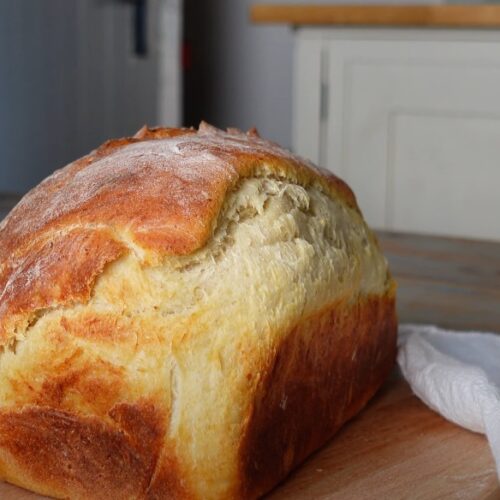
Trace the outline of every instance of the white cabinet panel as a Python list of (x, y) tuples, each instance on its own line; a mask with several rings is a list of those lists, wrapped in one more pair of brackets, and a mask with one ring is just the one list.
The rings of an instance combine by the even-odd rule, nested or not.
[(500, 116), (482, 115), (448, 115), (430, 112), (418, 114), (396, 114), (391, 117), (389, 142), (393, 148), (389, 153), (388, 190), (389, 226), (397, 230), (405, 230), (410, 226), (412, 230), (449, 235), (465, 235), (481, 238), (490, 238), (500, 233)]
[(321, 40), (306, 40), (296, 43), (293, 89), (294, 96), (293, 125), (292, 130), (294, 147), (300, 154), (316, 163), (320, 163), (320, 143), (321, 115), (320, 111), (321, 101), (322, 60), (326, 60)]
[[(323, 79), (329, 90), (329, 105), (324, 135), (319, 134), (320, 141), (318, 157), (324, 159), (323, 165), (342, 176), (353, 188), (367, 220), (375, 227), (451, 235), (500, 239), (500, 225), (492, 214), (500, 214), (500, 61), (500, 37), (498, 33), (472, 31), (394, 30), (310, 30), (302, 33), (302, 42), (320, 39), (323, 52), (328, 51), (328, 76)], [(308, 89), (318, 93), (318, 81), (313, 81)], [(312, 57), (304, 51), (303, 58)]]

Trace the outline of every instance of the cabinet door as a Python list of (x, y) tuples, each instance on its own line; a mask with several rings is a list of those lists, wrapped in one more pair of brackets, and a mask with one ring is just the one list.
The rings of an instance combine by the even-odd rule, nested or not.
[(326, 141), (320, 140), (327, 126), (325, 113), (321, 113), (321, 99), (322, 93), (325, 89), (324, 82), (327, 76), (325, 72), (325, 62), (329, 57), (328, 49), (323, 47), (321, 39), (310, 39), (300, 36), (302, 32), (298, 31), (294, 55), (293, 100), (293, 120), (292, 129), (294, 150), (306, 158), (318, 164), (325, 164), (324, 145)]
[(329, 53), (327, 82), (329, 89), (328, 122), (325, 138), (325, 165), (343, 177), (354, 190), (367, 220), (375, 227), (447, 235), (500, 239), (500, 41), (475, 39), (454, 42), (429, 30), (412, 40), (405, 39), (405, 32), (391, 40), (371, 39), (361, 30), (357, 40), (332, 39), (324, 41)]

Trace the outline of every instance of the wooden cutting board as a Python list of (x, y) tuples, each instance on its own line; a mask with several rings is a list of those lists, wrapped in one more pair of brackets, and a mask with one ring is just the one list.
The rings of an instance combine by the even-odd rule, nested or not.
[[(395, 369), (392, 376), (360, 415), (344, 427), (334, 439), (305, 463), (267, 498), (274, 500), (289, 499), (377, 499), (473, 499), (492, 500), (500, 497), (500, 493), (493, 460), (484, 436), (467, 431), (446, 421), (430, 410), (415, 397)], [(474, 329), (500, 332), (500, 243), (479, 242), (422, 236), (380, 233), (380, 241), (399, 285), (398, 296), (398, 310), (401, 321), (429, 322), (458, 329)], [(0, 482), (0, 500), (34, 500), (42, 497)]]

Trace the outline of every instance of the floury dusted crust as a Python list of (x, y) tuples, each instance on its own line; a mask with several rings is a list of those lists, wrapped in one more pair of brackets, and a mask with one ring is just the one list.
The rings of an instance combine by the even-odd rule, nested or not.
[(0, 232), (0, 344), (0, 474), (12, 482), (50, 496), (78, 498), (254, 498), (268, 491), (305, 457), (327, 441), (342, 424), (360, 410), (385, 378), (394, 361), (396, 328), (394, 286), (374, 236), (364, 222), (349, 187), (331, 174), (321, 171), (253, 133), (224, 132), (203, 124), (198, 131), (179, 129), (142, 129), (135, 138), (112, 141), (53, 175), (27, 195), (3, 223)]

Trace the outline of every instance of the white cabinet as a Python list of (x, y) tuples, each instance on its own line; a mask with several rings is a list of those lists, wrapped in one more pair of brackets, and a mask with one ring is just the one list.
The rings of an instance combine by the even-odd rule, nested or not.
[(377, 228), (493, 239), (500, 239), (500, 34), (493, 31), (362, 29), (301, 29), (296, 33), (294, 147), (298, 153), (307, 156), (338, 174), (350, 184), (368, 221)]

